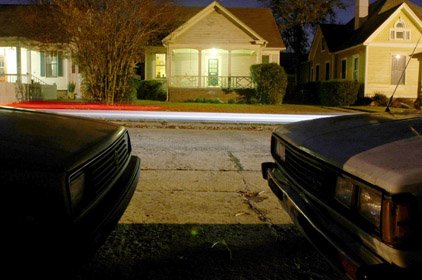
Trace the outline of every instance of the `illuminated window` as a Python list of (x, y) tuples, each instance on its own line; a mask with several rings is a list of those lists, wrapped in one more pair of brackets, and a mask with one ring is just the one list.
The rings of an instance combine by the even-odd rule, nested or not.
[(359, 77), (359, 57), (357, 56), (356, 55), (353, 59), (353, 79), (354, 81), (358, 81)]
[(406, 29), (406, 25), (404, 21), (400, 19), (395, 23), (394, 28), (390, 29), (390, 39), (393, 40), (410, 40), (411, 34), (410, 30), (408, 29)]
[(166, 54), (156, 54), (155, 57), (155, 77), (158, 78), (166, 78)]
[(63, 63), (62, 54), (61, 52), (57, 52), (53, 51), (55, 52), (42, 52), (40, 53), (41, 65), (41, 76), (46, 77), (62, 77), (63, 75)]
[(392, 58), (391, 80), (391, 84), (395, 85), (398, 84), (405, 84), (405, 74), (406, 60), (406, 56), (402, 55), (393, 55)]
[(5, 68), (4, 57), (0, 57), (0, 76), (6, 75), (5, 74)]

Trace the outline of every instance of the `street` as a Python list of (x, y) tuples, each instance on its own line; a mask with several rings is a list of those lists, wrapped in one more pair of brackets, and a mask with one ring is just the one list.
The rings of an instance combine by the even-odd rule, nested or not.
[(308, 242), (298, 233), (261, 176), (260, 166), (262, 162), (271, 160), (270, 151), (271, 127), (249, 130), (225, 129), (223, 125), (220, 129), (186, 129), (130, 128), (133, 152), (141, 158), (141, 179), (132, 201), (116, 229), (91, 262), (80, 269), (74, 279), (335, 279), (339, 278)]

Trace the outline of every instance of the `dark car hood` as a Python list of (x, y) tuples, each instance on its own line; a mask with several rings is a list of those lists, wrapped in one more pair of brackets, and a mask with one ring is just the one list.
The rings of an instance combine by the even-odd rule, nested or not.
[(418, 114), (406, 115), (395, 115), (384, 113), (386, 114), (361, 114), (324, 118), (285, 125), (274, 131), (288, 142), (313, 155), (335, 166), (376, 185), (382, 186), (392, 192), (401, 191), (403, 186), (415, 185), (422, 184), (422, 115)]
[(89, 154), (96, 153), (100, 143), (114, 140), (112, 136), (116, 137), (123, 132), (124, 128), (105, 122), (41, 112), (0, 107), (0, 168), (20, 168), (41, 169), (45, 171), (46, 167), (52, 170), (69, 170), (89, 156)]

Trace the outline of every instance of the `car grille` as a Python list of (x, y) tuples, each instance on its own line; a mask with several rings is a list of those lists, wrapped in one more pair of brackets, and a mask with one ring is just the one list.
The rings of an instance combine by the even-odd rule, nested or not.
[(112, 181), (123, 168), (127, 161), (130, 155), (130, 150), (129, 139), (127, 133), (126, 133), (121, 137), (110, 147), (99, 156), (87, 167), (86, 172), (88, 179), (89, 184), (88, 185), (91, 193), (98, 194), (102, 192)]
[(334, 172), (330, 170), (330, 168), (317, 159), (297, 149), (286, 143), (285, 142), (286, 147), (285, 156), (285, 160), (280, 162), (287, 173), (288, 177), (311, 193), (317, 196), (323, 196), (332, 197), (334, 192), (336, 176)]

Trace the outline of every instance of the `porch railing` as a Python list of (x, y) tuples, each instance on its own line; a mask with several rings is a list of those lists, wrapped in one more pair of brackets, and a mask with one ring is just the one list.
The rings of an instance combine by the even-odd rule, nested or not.
[(33, 75), (29, 75), (23, 74), (19, 75), (15, 74), (0, 74), (0, 82), (16, 83), (20, 80), (21, 83), (26, 84), (38, 83), (44, 85), (48, 85), (44, 81), (37, 77)]
[(170, 86), (173, 87), (196, 88), (222, 88), (233, 89), (254, 88), (254, 84), (250, 76), (245, 76), (192, 76), (182, 75), (184, 76), (172, 76), (170, 80)]

